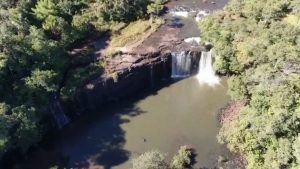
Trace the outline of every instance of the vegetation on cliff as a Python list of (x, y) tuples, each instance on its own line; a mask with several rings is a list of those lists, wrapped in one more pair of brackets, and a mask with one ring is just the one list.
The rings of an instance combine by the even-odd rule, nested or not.
[(233, 151), (242, 153), (246, 158), (248, 162), (247, 168), (251, 169), (268, 168), (300, 168), (300, 162), (299, 145), (300, 135), (299, 131), (300, 127), (300, 2), (297, 0), (268, 0), (264, 1), (258, 0), (234, 0), (221, 12), (219, 12), (206, 19), (201, 23), (202, 35), (205, 40), (212, 43), (217, 54), (214, 66), (219, 72), (230, 74), (229, 85), (229, 93), (235, 101), (241, 101), (246, 103), (238, 115), (234, 120), (223, 125), (219, 135), (219, 140), (223, 143), (227, 143), (229, 148)]
[(143, 37), (154, 32), (155, 31), (164, 23), (164, 20), (160, 18), (156, 18), (158, 19), (154, 19), (150, 22), (149, 20), (139, 20), (131, 23), (123, 29), (122, 29), (118, 35), (113, 36), (111, 42), (110, 46), (113, 47), (122, 47), (133, 44), (139, 41), (143, 40)]
[(47, 130), (50, 125), (50, 118), (51, 114), (49, 108), (52, 96), (56, 93), (61, 94), (64, 99), (73, 99), (76, 88), (82, 83), (82, 76), (87, 76), (93, 73), (99, 72), (99, 66), (96, 64), (88, 64), (88, 68), (81, 68), (71, 71), (71, 75), (69, 74), (72, 83), (65, 82), (66, 86), (61, 90), (67, 69), (74, 67), (77, 65), (68, 55), (68, 50), (72, 49), (75, 43), (79, 42), (90, 34), (100, 34), (107, 31), (113, 31), (121, 29), (125, 25), (138, 19), (149, 18), (147, 10), (148, 5), (161, 5), (162, 1), (153, 2), (149, 0), (39, 0), (35, 1), (27, 0), (0, 0), (0, 113), (0, 157), (4, 154), (13, 150), (24, 152), (30, 147), (38, 142)]

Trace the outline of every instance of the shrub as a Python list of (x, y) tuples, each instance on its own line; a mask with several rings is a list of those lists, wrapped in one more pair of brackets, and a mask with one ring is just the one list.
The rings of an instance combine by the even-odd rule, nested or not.
[(147, 152), (138, 157), (134, 159), (133, 158), (132, 164), (133, 162), (133, 168), (131, 169), (167, 169), (168, 167), (166, 162), (165, 161), (165, 157), (161, 152), (157, 151), (149, 151), (151, 152)]
[(163, 9), (164, 8), (163, 3), (163, 1), (161, 0), (155, 0), (155, 1), (147, 6), (147, 13), (151, 15), (159, 15)]
[(170, 165), (170, 168), (173, 169), (182, 169), (190, 166), (192, 161), (192, 153), (191, 149), (186, 146), (181, 146), (179, 150), (177, 155), (174, 156), (172, 161)]

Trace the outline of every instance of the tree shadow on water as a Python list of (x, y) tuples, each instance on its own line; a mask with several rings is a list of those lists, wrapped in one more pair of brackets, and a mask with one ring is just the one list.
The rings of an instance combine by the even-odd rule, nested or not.
[(57, 136), (51, 140), (47, 140), (46, 146), (42, 146), (39, 150), (31, 154), (22, 167), (24, 169), (48, 169), (54, 166), (58, 166), (60, 168), (68, 168), (83, 169), (95, 167), (106, 169), (109, 169), (113, 167), (127, 162), (130, 158), (131, 153), (124, 148), (126, 141), (125, 136), (125, 132), (120, 125), (130, 122), (130, 118), (137, 116), (145, 112), (131, 105), (127, 106), (120, 105), (102, 110), (103, 113), (93, 113), (84, 115), (77, 120), (65, 129), (61, 130)]
[[(74, 168), (88, 168), (92, 166), (101, 166), (105, 169), (109, 169), (115, 166), (117, 166), (129, 160), (131, 153), (123, 148), (126, 142), (125, 137), (125, 132), (120, 125), (131, 122), (127, 119), (125, 119), (121, 116), (125, 115), (130, 118), (139, 115), (146, 112), (144, 112), (138, 108), (133, 107), (129, 108), (128, 107), (124, 108), (120, 108), (116, 113), (114, 109), (108, 111), (104, 118), (98, 121), (94, 119), (98, 118), (93, 116), (92, 121), (88, 121), (89, 125), (84, 131), (79, 133), (85, 133), (79, 136), (76, 134), (79, 130), (71, 130), (77, 132), (73, 134), (77, 136), (77, 141), (73, 142), (73, 146), (66, 150), (70, 156), (69, 167)], [(67, 140), (67, 145), (72, 141)], [(110, 114), (114, 112), (113, 116)]]
[[(148, 113), (136, 106), (137, 101), (141, 100), (150, 95), (156, 95), (158, 90), (161, 89), (160, 87), (149, 92), (144, 92), (133, 98), (103, 106), (103, 107), (99, 112), (83, 114), (65, 128), (61, 130), (50, 139), (47, 139), (38, 150), (29, 154), (27, 159), (22, 164), (22, 169), (48, 169), (54, 166), (58, 166), (58, 168), (68, 169), (72, 168), (76, 169), (97, 168), (109, 169), (120, 165), (128, 161), (131, 155), (130, 151), (125, 149), (126, 140), (125, 135), (126, 133), (122, 127), (123, 124), (130, 123), (131, 119), (144, 113)], [(141, 138), (141, 142), (144, 142), (143, 138)]]

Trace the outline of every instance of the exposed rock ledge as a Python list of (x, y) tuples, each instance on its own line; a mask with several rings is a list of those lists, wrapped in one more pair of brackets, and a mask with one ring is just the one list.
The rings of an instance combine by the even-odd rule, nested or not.
[[(108, 58), (107, 57), (103, 60), (106, 68), (104, 73), (100, 76), (90, 81), (82, 87), (77, 97), (78, 101), (82, 110), (95, 111), (99, 109), (104, 104), (109, 102), (116, 101), (129, 97), (144, 89), (155, 85), (155, 84), (163, 79), (167, 79), (170, 78), (172, 69), (172, 56), (170, 48), (164, 48), (153, 52), (139, 53), (120, 53)], [(187, 52), (192, 51), (194, 58), (195, 62), (199, 62), (201, 50), (186, 49)]]
[[(129, 97), (146, 88), (152, 86), (157, 82), (161, 80), (170, 78), (172, 67), (172, 51), (180, 50), (181, 44), (186, 51), (192, 51), (195, 62), (199, 63), (200, 54), (202, 49), (193, 47), (186, 47), (188, 46), (183, 40), (178, 38), (179, 30), (165, 25), (163, 25), (158, 31), (154, 33), (146, 40), (136, 47), (117, 53), (110, 57), (104, 57), (101, 46), (94, 42), (95, 54), (99, 60), (101, 60), (105, 66), (104, 74), (88, 82), (80, 89), (76, 98), (82, 110), (95, 111), (99, 109), (104, 104), (113, 101), (117, 101), (124, 98)], [(100, 49), (96, 49), (98, 45)]]
[(79, 94), (79, 102), (81, 107), (90, 111), (96, 110), (104, 104), (108, 102), (115, 101), (128, 97), (143, 89), (155, 84), (153, 83), (164, 78), (169, 78), (171, 74), (171, 54), (167, 52), (163, 53), (158, 51), (158, 52), (149, 53), (145, 54), (139, 54), (129, 53), (119, 54), (110, 59), (106, 59), (106, 72), (101, 76), (91, 81), (82, 87), (81, 91)]

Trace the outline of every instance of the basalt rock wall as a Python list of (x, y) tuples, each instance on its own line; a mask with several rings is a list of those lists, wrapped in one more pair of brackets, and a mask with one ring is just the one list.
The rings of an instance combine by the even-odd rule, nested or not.
[(139, 92), (154, 85), (161, 80), (170, 78), (171, 74), (171, 58), (172, 60), (171, 53), (167, 52), (163, 53), (159, 52), (152, 52), (154, 53), (142, 54), (135, 54), (131, 53), (121, 54), (109, 60), (108, 59), (107, 68), (110, 72), (108, 72), (104, 75), (95, 79), (84, 85), (79, 93), (78, 100), (82, 111), (96, 111), (100, 108), (105, 104), (118, 101), (134, 95)]

